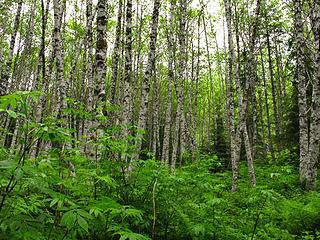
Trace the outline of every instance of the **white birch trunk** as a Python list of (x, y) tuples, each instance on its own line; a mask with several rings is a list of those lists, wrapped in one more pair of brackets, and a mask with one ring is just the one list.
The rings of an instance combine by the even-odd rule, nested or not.
[(299, 118), (299, 139), (300, 161), (300, 182), (303, 188), (305, 187), (307, 181), (308, 159), (308, 134), (309, 130), (308, 128), (307, 105), (307, 89), (305, 75), (305, 68), (304, 45), (305, 40), (304, 37), (303, 24), (301, 16), (302, 10), (302, 5), (301, 0), (294, 0), (295, 12), (295, 22), (296, 50), (297, 72), (297, 78), (299, 94), (298, 96)]
[(10, 85), (9, 79), (10, 81), (11, 68), (13, 57), (14, 50), (15, 46), (16, 38), (20, 24), (21, 10), (22, 10), (23, 0), (19, 0), (17, 8), (17, 12), (16, 12), (14, 24), (9, 47), (9, 51), (8, 58), (7, 60), (5, 69), (1, 76), (0, 81), (0, 96), (2, 96), (8, 93), (7, 90), (11, 88), (7, 86), (9, 86), (13, 84), (12, 82)]
[(148, 103), (149, 98), (150, 86), (150, 79), (152, 78), (155, 67), (155, 60), (157, 36), (158, 24), (160, 5), (160, 0), (155, 0), (154, 3), (152, 18), (150, 38), (150, 47), (149, 54), (148, 63), (144, 77), (142, 89), (141, 100), (141, 104), (139, 113), (139, 117), (137, 126), (138, 130), (135, 143), (137, 153), (133, 156), (132, 160), (137, 160), (139, 156), (141, 149), (143, 135), (141, 130), (146, 130), (146, 123)]
[(107, 14), (106, 7), (107, 3), (106, 0), (100, 0), (98, 1), (97, 10), (97, 32), (96, 53), (95, 57), (96, 61), (96, 73), (95, 94), (97, 97), (98, 102), (104, 101), (106, 93), (105, 92), (106, 70), (107, 43), (105, 37), (106, 39), (106, 34)]
[(317, 170), (317, 165), (319, 156), (320, 134), (320, 0), (315, 0), (314, 3), (311, 20), (312, 20), (312, 29), (314, 37), (315, 57), (314, 61), (315, 63), (315, 74), (313, 82), (312, 101), (311, 105), (312, 113), (311, 111), (310, 128), (309, 153), (309, 162), (307, 171), (307, 175), (306, 188), (309, 190), (313, 190), (316, 188)]

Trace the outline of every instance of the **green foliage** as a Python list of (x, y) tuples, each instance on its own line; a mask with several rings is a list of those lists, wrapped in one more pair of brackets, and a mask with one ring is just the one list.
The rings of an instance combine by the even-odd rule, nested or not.
[[(269, 155), (266, 161), (259, 160), (255, 166), (258, 188), (250, 188), (245, 168), (241, 161), (240, 167), (239, 192), (230, 193), (231, 171), (224, 167), (226, 157), (200, 153), (197, 161), (191, 162), (186, 154), (184, 167), (173, 170), (156, 160), (140, 160), (133, 163), (118, 160), (117, 156), (127, 151), (124, 141), (113, 139), (113, 134), (122, 129), (103, 127), (107, 120), (100, 112), (85, 115), (81, 104), (69, 99), (69, 106), (76, 106), (65, 111), (70, 116), (99, 121), (99, 127), (91, 128), (91, 133), (101, 130), (96, 137), (85, 142), (76, 139), (73, 134), (74, 130), (63, 128), (57, 119), (52, 117), (36, 124), (29, 115), (31, 109), (28, 102), (37, 99), (38, 94), (21, 92), (1, 98), (2, 115), (22, 121), (20, 126), (22, 134), (20, 146), (25, 151), (16, 151), (4, 147), (0, 147), (0, 188), (1, 192), (0, 239), (106, 239), (139, 240), (150, 239), (154, 230), (156, 239), (264, 239), (319, 239), (320, 205), (320, 194), (316, 192), (305, 193), (300, 190), (297, 165), (297, 156), (294, 150), (285, 149), (276, 154), (274, 163)], [(30, 157), (30, 145), (35, 145), (39, 139), (45, 143), (56, 142), (73, 145), (64, 149), (50, 148), (35, 157)], [(98, 153), (93, 159), (80, 145), (86, 145), (89, 150), (95, 149)], [(72, 177), (69, 163), (73, 163), (76, 175)]]
[(296, 149), (288, 150), (290, 149), (285, 149), (277, 153), (276, 151), (274, 154), (275, 158), (274, 163), (271, 156), (271, 153), (269, 153), (267, 158), (269, 163), (272, 164), (285, 165), (289, 165), (298, 167), (299, 161), (299, 157)]
[[(134, 206), (142, 208), (146, 215), (144, 219), (146, 231), (152, 223), (152, 194), (151, 189), (156, 178), (157, 180), (156, 200), (157, 204), (157, 238), (162, 239), (246, 239), (251, 238), (255, 224), (257, 224), (255, 239), (294, 239), (304, 234), (305, 229), (314, 229), (320, 215), (316, 210), (319, 194), (314, 192), (311, 196), (304, 196), (301, 192), (297, 191), (299, 182), (296, 169), (289, 166), (257, 167), (257, 173), (259, 185), (258, 189), (251, 189), (246, 181), (240, 180), (241, 190), (237, 193), (229, 192), (231, 176), (230, 172), (220, 171), (221, 164), (216, 157), (203, 156), (201, 160), (177, 170), (173, 173), (167, 168), (155, 161), (139, 162), (135, 172), (129, 182), (135, 186), (131, 195), (131, 201)], [(296, 210), (295, 203), (300, 209), (301, 215), (295, 215)], [(312, 203), (304, 207), (303, 201)], [(247, 175), (243, 170), (240, 176)]]

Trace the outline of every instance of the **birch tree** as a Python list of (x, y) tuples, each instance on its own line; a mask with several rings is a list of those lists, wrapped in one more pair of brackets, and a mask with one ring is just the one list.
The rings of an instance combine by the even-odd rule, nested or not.
[(61, 0), (53, 0), (54, 14), (54, 29), (53, 33), (54, 49), (54, 53), (56, 61), (56, 74), (57, 88), (57, 92), (58, 102), (56, 106), (55, 112), (57, 112), (59, 118), (64, 119), (66, 118), (64, 111), (67, 106), (66, 96), (67, 90), (67, 86), (64, 75), (64, 55), (62, 47), (61, 31), (63, 15), (64, 9), (63, 10), (64, 5)]
[[(245, 87), (243, 90), (243, 94), (239, 112), (237, 129), (233, 128), (232, 127), (234, 119), (233, 113), (229, 113), (229, 119), (231, 131), (231, 151), (232, 173), (232, 190), (233, 192), (237, 191), (237, 186), (239, 166), (241, 143), (241, 136), (246, 129), (246, 118), (248, 106), (248, 98), (249, 90), (253, 89), (254, 83), (254, 77), (255, 77), (253, 65), (254, 65), (254, 58), (255, 46), (257, 34), (257, 26), (260, 9), (260, 0), (257, 1), (255, 15), (252, 24), (252, 32), (250, 36), (249, 43), (249, 54), (248, 61), (246, 67), (246, 73), (248, 77), (246, 80)], [(232, 95), (233, 91), (232, 80), (233, 76), (233, 71), (232, 69), (235, 63), (234, 51), (233, 47), (232, 34), (232, 28), (231, 21), (232, 17), (231, 2), (227, 0), (225, 0), (225, 5), (227, 22), (228, 32), (229, 51), (231, 56), (229, 56), (229, 88), (228, 105), (231, 111), (233, 107), (233, 100)], [(255, 174), (254, 172), (252, 154), (250, 157), (250, 151), (249, 153), (248, 162), (249, 173), (251, 180), (252, 187), (256, 185)], [(246, 150), (250, 150), (250, 146), (248, 146), (249, 139), (245, 134)]]
[(23, 2), (23, 0), (19, 0), (18, 2), (17, 11), (15, 15), (13, 30), (10, 41), (9, 52), (6, 64), (5, 69), (2, 73), (0, 81), (0, 96), (2, 96), (6, 94), (10, 83), (9, 81), (10, 77), (13, 57), (16, 40), (17, 35), (20, 24), (21, 13)]
[(107, 4), (106, 0), (99, 0), (97, 6), (97, 30), (96, 53), (95, 57), (96, 61), (96, 73), (95, 94), (98, 98), (98, 101), (104, 101), (106, 95), (105, 91), (106, 71), (106, 64), (107, 48), (106, 35), (107, 13), (106, 8)]
[(316, 185), (317, 173), (317, 165), (319, 156), (320, 138), (320, 0), (313, 1), (313, 6), (311, 12), (311, 16), (312, 28), (314, 44), (314, 57), (315, 71), (314, 78), (312, 84), (311, 116), (310, 121), (310, 125), (309, 156), (309, 160), (307, 168), (306, 189), (315, 189)]
[(118, 75), (118, 66), (121, 47), (120, 44), (121, 37), (122, 19), (122, 11), (123, 5), (122, 1), (124, 0), (119, 0), (118, 13), (117, 19), (116, 34), (115, 38), (113, 54), (112, 61), (112, 75), (110, 91), (110, 103), (115, 104), (116, 90)]
[(305, 76), (305, 63), (304, 50), (305, 44), (302, 15), (302, 4), (301, 0), (294, 0), (295, 13), (294, 18), (295, 16), (296, 49), (297, 69), (299, 69), (296, 74), (297, 74), (297, 80), (299, 88), (299, 95), (298, 99), (299, 111), (299, 135), (300, 157), (300, 181), (302, 185), (305, 185), (307, 180), (308, 152), (308, 134), (309, 130), (308, 128), (307, 105), (307, 88)]
[(168, 165), (169, 164), (170, 142), (170, 135), (172, 116), (171, 117), (172, 111), (172, 91), (174, 78), (173, 61), (174, 61), (173, 56), (174, 55), (173, 50), (173, 37), (172, 39), (173, 31), (173, 15), (172, 17), (173, 9), (173, 5), (171, 1), (171, 9), (169, 15), (169, 25), (166, 26), (167, 49), (168, 59), (168, 90), (167, 103), (167, 107), (165, 115), (165, 121), (164, 132), (162, 148), (162, 161), (163, 163)]
[[(141, 100), (141, 104), (139, 113), (139, 117), (137, 126), (138, 130), (135, 143), (137, 152), (139, 153), (141, 149), (142, 139), (143, 135), (141, 130), (145, 130), (148, 104), (150, 88), (150, 81), (153, 75), (153, 72), (155, 68), (155, 60), (157, 37), (158, 22), (159, 16), (160, 4), (160, 0), (155, 0), (154, 3), (152, 18), (151, 26), (150, 39), (150, 47), (148, 61), (145, 73), (142, 87)], [(132, 158), (135, 160), (138, 158), (138, 154)]]
[(124, 153), (122, 156), (122, 160), (127, 160), (127, 156), (126, 156), (128, 148), (129, 125), (131, 121), (131, 107), (132, 101), (131, 103), (132, 73), (132, 0), (127, 0), (126, 9), (126, 19), (125, 42), (125, 58), (124, 75), (124, 79), (123, 93), (124, 93), (122, 106), (123, 110), (122, 115), (122, 127), (123, 125), (122, 137), (125, 142), (125, 148)]

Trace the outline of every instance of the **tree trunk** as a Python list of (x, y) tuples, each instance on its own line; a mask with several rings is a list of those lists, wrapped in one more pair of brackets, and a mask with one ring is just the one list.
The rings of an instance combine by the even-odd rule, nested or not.
[(176, 116), (175, 131), (174, 135), (175, 137), (173, 143), (173, 151), (172, 156), (171, 167), (173, 170), (176, 166), (176, 158), (177, 158), (179, 142), (180, 142), (180, 160), (183, 155), (185, 150), (185, 121), (184, 110), (183, 105), (184, 107), (183, 84), (185, 75), (186, 65), (186, 18), (187, 4), (186, 0), (180, 0), (179, 3), (179, 36), (178, 34), (179, 46), (178, 69), (178, 76), (175, 83), (176, 92), (177, 100), (177, 107)]
[(61, 119), (66, 119), (66, 117), (64, 111), (67, 107), (66, 95), (67, 91), (67, 85), (64, 76), (64, 56), (62, 48), (61, 30), (62, 22), (63, 10), (64, 12), (63, 6), (64, 6), (61, 1), (62, 0), (55, 0), (53, 1), (54, 11), (54, 30), (53, 35), (54, 47), (54, 51), (56, 62), (56, 71), (57, 91), (58, 103), (56, 107), (56, 112), (58, 113), (58, 117)]
[(92, 0), (87, 0), (86, 13), (86, 22), (87, 20), (86, 27), (86, 33), (87, 53), (87, 64), (86, 75), (87, 83), (86, 81), (87, 89), (86, 95), (87, 97), (86, 101), (88, 110), (90, 112), (93, 106), (93, 88), (94, 84), (93, 79), (93, 58), (92, 60), (93, 52), (93, 34), (92, 25), (93, 19), (92, 4)]
[(260, 49), (261, 62), (262, 70), (262, 74), (264, 93), (264, 100), (266, 113), (267, 121), (268, 136), (269, 144), (269, 149), (267, 149), (271, 154), (273, 162), (275, 161), (275, 158), (273, 144), (271, 133), (271, 126), (270, 117), (268, 100), (268, 96), (266, 80), (265, 67), (262, 52), (261, 47)]
[[(254, 81), (255, 75), (254, 70), (255, 46), (257, 34), (258, 19), (260, 14), (260, 0), (257, 0), (255, 15), (253, 18), (252, 27), (252, 34), (249, 40), (249, 52), (248, 61), (246, 67), (246, 75), (248, 76), (245, 85), (244, 93), (242, 97), (242, 101), (241, 106), (239, 110), (238, 125), (235, 134), (235, 140), (234, 145), (232, 150), (231, 148), (232, 156), (232, 171), (233, 175), (232, 180), (232, 190), (233, 192), (237, 191), (237, 186), (239, 165), (241, 145), (241, 135), (246, 127), (246, 121), (248, 105), (248, 96), (246, 96), (250, 93), (250, 89), (253, 93), (255, 83)], [(225, 4), (227, 19), (228, 31), (232, 32), (231, 31), (231, 15), (232, 17), (230, 2), (225, 0)], [(254, 176), (254, 172), (250, 172), (253, 170), (253, 162), (248, 161), (249, 166), (250, 176)], [(255, 186), (255, 178), (252, 178), (251, 181), (252, 185)], [(227, 35), (230, 36), (230, 33)]]
[(153, 90), (154, 88), (153, 97), (153, 107), (152, 113), (153, 111), (152, 122), (152, 146), (151, 151), (155, 159), (158, 159), (158, 154), (157, 156), (159, 145), (159, 110), (160, 106), (159, 97), (159, 89), (160, 87), (158, 81), (157, 83), (157, 78), (155, 74), (154, 79), (154, 83)]
[(277, 100), (276, 95), (276, 91), (274, 81), (274, 76), (272, 60), (271, 53), (271, 49), (269, 33), (268, 28), (267, 31), (267, 49), (268, 55), (269, 73), (271, 83), (272, 97), (274, 117), (275, 127), (276, 133), (276, 137), (277, 149), (279, 152), (280, 148), (279, 138), (280, 134), (280, 129), (278, 113)]
[[(236, 131), (236, 135), (235, 140), (238, 145), (241, 146), (241, 135), (243, 135), (246, 153), (247, 160), (249, 169), (249, 173), (251, 181), (251, 185), (255, 187), (256, 186), (256, 182), (253, 165), (253, 158), (252, 143), (251, 145), (247, 126), (247, 120), (244, 124), (244, 126), (243, 133), (238, 135)], [(243, 98), (242, 95), (243, 95), (242, 91), (240, 75), (241, 70), (240, 47), (240, 41), (239, 39), (240, 35), (237, 20), (235, 20), (235, 24), (234, 22), (236, 33), (236, 42), (238, 59), (237, 60), (237, 64), (235, 68), (236, 85), (237, 87), (238, 101), (239, 109), (243, 108), (242, 107)], [(237, 14), (236, 7), (235, 10), (236, 17), (238, 20)], [(245, 98), (247, 98), (249, 93), (247, 91)], [(251, 94), (255, 94), (253, 90)]]
[(122, 16), (123, 0), (119, 0), (118, 13), (117, 20), (116, 33), (114, 47), (112, 59), (112, 75), (110, 91), (110, 102), (111, 104), (115, 104), (116, 90), (117, 81), (118, 77), (118, 67), (120, 52), (120, 48), (121, 30)]
[(105, 97), (106, 95), (105, 91), (106, 71), (106, 63), (107, 47), (107, 43), (105, 38), (106, 36), (107, 14), (106, 7), (107, 3), (106, 0), (99, 0), (97, 6), (97, 31), (96, 54), (96, 74), (97, 72), (95, 87), (95, 94), (98, 98), (98, 102), (102, 102), (105, 101)]
[(306, 74), (305, 67), (304, 44), (305, 40), (304, 37), (303, 24), (301, 16), (302, 10), (302, 5), (301, 0), (294, 0), (295, 14), (294, 18), (295, 22), (296, 50), (296, 58), (297, 70), (296, 74), (297, 78), (299, 94), (298, 96), (299, 116), (299, 139), (300, 161), (300, 182), (303, 188), (305, 188), (307, 182), (308, 158), (308, 134), (309, 130), (308, 128), (307, 105), (307, 89), (305, 76)]
[(310, 131), (309, 152), (310, 156), (307, 172), (306, 189), (310, 190), (314, 190), (316, 188), (317, 170), (317, 165), (319, 156), (320, 132), (320, 4), (319, 0), (314, 1), (314, 5), (312, 11), (312, 18), (311, 16), (312, 24), (312, 29), (313, 33), (315, 50), (315, 60), (314, 58), (315, 66), (315, 74), (313, 84), (312, 96), (311, 109), (312, 109), (310, 123)]
[(150, 81), (153, 75), (153, 72), (155, 68), (155, 60), (157, 37), (158, 24), (160, 5), (160, 0), (155, 0), (154, 3), (152, 18), (150, 38), (150, 46), (148, 62), (144, 77), (142, 89), (141, 100), (141, 104), (139, 112), (139, 117), (137, 126), (138, 130), (135, 143), (137, 154), (133, 157), (133, 161), (138, 159), (142, 144), (142, 139), (143, 135), (141, 131), (146, 129), (146, 123), (148, 103), (150, 88)]
[[(204, 28), (205, 40), (206, 46), (207, 56), (209, 75), (210, 85), (210, 89), (211, 99), (209, 99), (209, 108), (211, 108), (210, 105), (211, 105), (210, 102), (212, 102), (213, 113), (214, 129), (214, 133), (215, 139), (214, 137), (214, 142), (216, 142), (217, 130), (217, 114), (215, 100), (215, 91), (213, 83), (212, 65), (211, 63), (209, 47), (207, 32), (207, 29), (204, 16), (204, 12), (202, 15), (202, 17)], [(209, 130), (209, 140), (210, 138), (211, 133)], [(211, 118), (210, 114), (209, 117), (210, 118)]]
[(232, 15), (231, 2), (230, 0), (224, 0), (224, 5), (226, 14), (226, 18), (228, 33), (228, 46), (229, 50), (228, 69), (228, 80), (226, 85), (228, 90), (227, 99), (228, 117), (230, 137), (230, 148), (232, 168), (232, 191), (236, 191), (237, 189), (238, 169), (238, 165), (235, 158), (236, 142), (235, 122), (234, 121), (234, 107), (233, 88), (234, 72), (233, 68), (235, 65), (235, 55), (233, 39)]
[(174, 62), (173, 55), (173, 39), (172, 37), (173, 33), (172, 28), (173, 30), (173, 10), (171, 10), (169, 21), (170, 22), (169, 26), (166, 26), (167, 47), (168, 51), (167, 50), (168, 56), (168, 86), (167, 107), (165, 117), (164, 135), (163, 139), (162, 158), (162, 163), (166, 164), (167, 166), (169, 163), (169, 156), (170, 138), (170, 134), (172, 114), (172, 84), (174, 79), (173, 60)]
[(6, 94), (8, 89), (10, 76), (14, 50), (15, 46), (16, 38), (20, 24), (21, 10), (22, 10), (23, 0), (19, 0), (13, 28), (13, 32), (12, 33), (10, 42), (9, 51), (8, 57), (5, 69), (3, 73), (2, 74), (0, 81), (0, 96), (2, 96)]
[(130, 109), (131, 101), (131, 96), (132, 74), (132, 0), (127, 0), (126, 13), (126, 23), (125, 56), (124, 78), (124, 82), (123, 93), (124, 93), (123, 100), (123, 105), (122, 126), (123, 124), (122, 138), (125, 142), (125, 152), (122, 156), (122, 161), (126, 161), (127, 158), (126, 155), (128, 147), (128, 143), (129, 129), (128, 129), (131, 119)]

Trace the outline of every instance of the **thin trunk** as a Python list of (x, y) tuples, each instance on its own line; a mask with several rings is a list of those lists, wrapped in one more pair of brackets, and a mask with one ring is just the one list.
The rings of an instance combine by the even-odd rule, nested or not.
[(273, 108), (273, 113), (275, 125), (276, 135), (277, 150), (279, 151), (280, 149), (279, 137), (280, 135), (280, 128), (278, 114), (277, 102), (276, 95), (276, 91), (274, 81), (274, 76), (272, 60), (271, 51), (270, 39), (269, 35), (269, 31), (267, 28), (267, 47), (268, 57), (269, 71), (269, 75), (271, 83), (272, 96)]
[(229, 124), (230, 140), (231, 164), (232, 162), (232, 191), (237, 191), (238, 169), (238, 164), (235, 157), (236, 143), (235, 138), (236, 134), (235, 130), (234, 113), (234, 107), (233, 86), (234, 76), (235, 56), (233, 37), (232, 17), (231, 0), (224, 0), (224, 5), (226, 14), (226, 18), (228, 34), (228, 46), (229, 50), (228, 67), (228, 71), (227, 92), (227, 103)]
[(254, 91), (252, 94), (252, 126), (253, 130), (252, 135), (252, 144), (251, 142), (252, 150), (252, 154), (253, 160), (256, 154), (256, 149), (258, 141), (259, 131), (258, 133), (257, 120), (257, 103), (256, 94)]
[(185, 76), (186, 64), (186, 18), (187, 4), (186, 0), (179, 0), (179, 33), (178, 37), (179, 43), (178, 71), (178, 76), (176, 80), (175, 88), (176, 86), (177, 104), (176, 120), (175, 131), (175, 137), (173, 145), (173, 151), (171, 164), (171, 168), (174, 169), (176, 166), (176, 159), (178, 151), (179, 141), (180, 143), (180, 160), (185, 152), (185, 142), (186, 138), (185, 127), (184, 104), (183, 85)]
[(87, 100), (86, 98), (88, 110), (90, 112), (93, 106), (93, 94), (94, 90), (93, 73), (93, 58), (92, 60), (93, 54), (93, 32), (92, 27), (93, 23), (92, 0), (87, 0), (86, 13), (86, 19), (87, 23), (86, 24), (86, 31), (87, 31), (86, 35), (87, 51), (88, 51), (87, 58), (86, 77), (84, 77), (88, 80), (86, 82), (87, 88), (87, 93), (86, 91)]
[(159, 98), (159, 90), (160, 86), (158, 86), (157, 78), (158, 77), (154, 76), (154, 83), (153, 104), (153, 117), (152, 115), (153, 120), (152, 129), (152, 146), (151, 151), (156, 160), (158, 156), (157, 156), (159, 144), (159, 109), (160, 105)]
[[(259, 117), (261, 128), (261, 133), (262, 135), (260, 139), (259, 137), (259, 142), (260, 146), (263, 146), (263, 155), (267, 154), (266, 153), (265, 142), (265, 125), (263, 111), (263, 99), (262, 95), (261, 90), (258, 90), (258, 101), (259, 113)], [(259, 126), (257, 126), (258, 129)], [(258, 125), (258, 123), (256, 124)]]
[(295, 21), (296, 51), (297, 69), (296, 73), (299, 93), (298, 97), (299, 115), (299, 139), (300, 161), (300, 182), (303, 188), (305, 188), (307, 182), (308, 158), (308, 134), (309, 130), (308, 128), (307, 105), (307, 88), (305, 76), (306, 75), (304, 50), (304, 46), (305, 38), (304, 40), (303, 22), (301, 16), (302, 9), (302, 5), (301, 0), (294, 0), (295, 8)]
[(180, 11), (179, 28), (179, 33), (178, 37), (179, 43), (178, 71), (177, 85), (176, 88), (178, 99), (177, 104), (178, 102), (178, 118), (180, 121), (180, 166), (181, 162), (184, 152), (185, 154), (186, 134), (186, 123), (184, 111), (184, 100), (185, 102), (184, 93), (184, 88), (185, 76), (187, 65), (187, 54), (186, 50), (187, 46), (186, 47), (187, 41), (186, 43), (187, 35), (187, 0), (180, 0), (180, 5), (179, 9)]
[(199, 89), (200, 69), (200, 54), (201, 56), (200, 47), (200, 40), (201, 36), (200, 32), (201, 20), (199, 15), (198, 19), (197, 28), (197, 57), (196, 70), (195, 83), (195, 87), (194, 85), (195, 90), (193, 100), (194, 98), (193, 106), (194, 104), (194, 127), (193, 131), (195, 143), (196, 151), (197, 151), (193, 157), (193, 158), (197, 157), (198, 153), (199, 140), (197, 132), (199, 131), (197, 120), (199, 115), (198, 102)]
[[(226, 98), (225, 99), (226, 113), (226, 117), (227, 135), (227, 141), (230, 147), (230, 154), (231, 154), (232, 153), (231, 142), (231, 129), (234, 129), (234, 125), (232, 126), (231, 127), (230, 119), (231, 110), (229, 105), (230, 101), (229, 90), (230, 90), (229, 83), (233, 76), (232, 64), (230, 62), (230, 57), (234, 58), (234, 46), (232, 45), (231, 49), (232, 49), (233, 52), (230, 51), (231, 56), (230, 54), (227, 58), (226, 35), (225, 37), (226, 33), (225, 28), (226, 30), (225, 22), (225, 18), (223, 18), (223, 53), (225, 57), (225, 65), (224, 63), (225, 69), (224, 73), (225, 85), (225, 94)], [(231, 44), (234, 44), (233, 43), (233, 39), (231, 39)], [(229, 34), (229, 30), (227, 30), (227, 34)], [(233, 93), (232, 95), (232, 102), (233, 100)], [(231, 65), (231, 68), (228, 67)], [(231, 155), (230, 155), (230, 159), (231, 159)], [(229, 39), (228, 42), (229, 44)]]
[[(209, 102), (212, 102), (213, 113), (214, 129), (214, 135), (217, 136), (216, 131), (217, 133), (217, 114), (215, 100), (215, 91), (213, 81), (212, 67), (211, 63), (209, 45), (207, 33), (206, 24), (204, 16), (204, 12), (202, 15), (202, 18), (204, 27), (205, 41), (206, 45), (207, 57), (209, 71), (210, 89), (211, 99), (209, 99)], [(216, 138), (214, 140), (216, 143)], [(209, 117), (210, 118), (211, 118), (210, 114)], [(211, 108), (210, 105), (209, 108)], [(211, 136), (210, 132), (209, 133)]]
[(121, 31), (122, 15), (122, 11), (123, 5), (122, 0), (119, 0), (118, 13), (117, 19), (116, 34), (114, 46), (112, 61), (112, 77), (110, 91), (110, 102), (111, 104), (115, 104), (116, 90), (117, 81), (118, 77), (118, 67), (120, 52), (121, 49), (120, 48)]
[[(127, 151), (129, 142), (128, 144), (129, 129), (128, 129), (131, 119), (130, 112), (131, 98), (132, 76), (132, 0), (127, 0), (126, 9), (126, 16), (125, 49), (125, 58), (124, 75), (124, 79), (123, 94), (124, 92), (123, 101), (123, 108), (122, 123), (123, 127), (122, 138), (125, 142), (125, 154)], [(128, 159), (124, 153), (122, 156), (122, 160), (125, 161)]]
[(169, 157), (170, 135), (170, 131), (172, 115), (172, 84), (174, 80), (173, 59), (173, 41), (172, 36), (173, 22), (172, 11), (171, 11), (169, 20), (171, 25), (167, 26), (166, 25), (167, 46), (168, 52), (167, 50), (168, 56), (168, 87), (167, 106), (165, 118), (164, 135), (163, 140), (162, 159), (162, 163), (166, 164), (167, 166), (169, 163)]
[(277, 71), (277, 87), (278, 89), (277, 93), (279, 110), (279, 124), (280, 128), (279, 131), (280, 137), (282, 133), (281, 128), (282, 130), (283, 114), (283, 105), (284, 99), (282, 81), (283, 83), (282, 76), (282, 68), (280, 58), (281, 56), (279, 55), (278, 46), (275, 46), (276, 59)]
[(99, 0), (97, 6), (97, 30), (96, 53), (95, 57), (96, 69), (96, 73), (95, 94), (97, 97), (98, 102), (102, 102), (105, 101), (106, 94), (105, 92), (106, 70), (107, 45), (106, 38), (107, 13), (106, 8), (107, 3), (106, 0)]
[(55, 112), (57, 112), (59, 118), (64, 119), (66, 118), (64, 111), (67, 107), (66, 95), (67, 91), (67, 85), (64, 76), (64, 56), (62, 48), (61, 30), (62, 22), (62, 17), (64, 9), (61, 0), (55, 0), (53, 1), (54, 11), (54, 31), (53, 35), (54, 47), (54, 51), (56, 62), (56, 71), (57, 91), (58, 103), (56, 107)]
[[(222, 62), (220, 54), (220, 52), (217, 39), (217, 33), (215, 33), (215, 44), (217, 57), (218, 67), (218, 72), (220, 76), (221, 85), (219, 99), (219, 108), (220, 110), (224, 108), (226, 108), (226, 102), (224, 102), (224, 93), (226, 93), (225, 81), (226, 81), (225, 77), (223, 75), (224, 70), (222, 68)], [(228, 129), (228, 119), (227, 121), (228, 116), (227, 111), (223, 111), (223, 123), (224, 129)], [(212, 32), (213, 30), (213, 26), (211, 26)]]
[[(150, 88), (150, 80), (153, 76), (153, 72), (155, 69), (156, 47), (157, 39), (158, 24), (160, 5), (160, 0), (155, 0), (154, 3), (152, 18), (150, 38), (150, 46), (148, 62), (144, 77), (142, 89), (141, 100), (141, 104), (139, 113), (139, 117), (137, 126), (139, 130), (146, 130), (146, 123), (148, 103)], [(143, 135), (138, 130), (135, 145), (138, 154), (133, 157), (133, 160), (137, 160), (140, 150), (141, 152), (142, 140)]]
[[(135, 25), (139, 25), (139, 27), (136, 32), (135, 37), (135, 39), (137, 39), (135, 46), (134, 57), (134, 63), (133, 70), (134, 68), (133, 84), (134, 88), (133, 89), (133, 102), (137, 101), (140, 102), (143, 81), (139, 78), (141, 74), (141, 70), (143, 70), (143, 64), (141, 60), (142, 46), (142, 40), (143, 20), (143, 9), (142, 5), (140, 11), (140, 15), (139, 17), (138, 5), (138, 1), (140, 0), (137, 0), (137, 11), (136, 18), (137, 24)], [(134, 111), (139, 113), (140, 108), (139, 110), (140, 105), (136, 104)]]
[[(255, 15), (253, 18), (252, 27), (252, 34), (249, 40), (249, 52), (248, 61), (246, 67), (246, 75), (248, 76), (246, 80), (245, 87), (243, 93), (241, 107), (239, 110), (238, 125), (236, 130), (236, 134), (234, 158), (232, 162), (233, 163), (233, 167), (232, 190), (233, 192), (237, 191), (237, 187), (239, 163), (240, 158), (241, 142), (241, 135), (246, 127), (246, 123), (248, 104), (248, 95), (250, 92), (250, 90), (254, 92), (255, 81), (255, 75), (254, 68), (255, 64), (254, 62), (255, 54), (254, 56), (256, 40), (257, 36), (258, 20), (260, 13), (260, 0), (257, 0)], [(248, 160), (249, 170), (251, 178), (251, 182), (252, 186), (256, 185), (255, 181), (255, 177), (252, 158)], [(228, 11), (231, 12), (231, 9)]]
[[(247, 121), (245, 121), (244, 126), (244, 128), (242, 134), (236, 132), (236, 136), (235, 140), (237, 145), (240, 147), (242, 143), (241, 135), (243, 135), (245, 147), (246, 154), (251, 182), (251, 186), (256, 186), (256, 182), (253, 165), (253, 156), (252, 145), (251, 145), (248, 131), (247, 126)], [(235, 68), (236, 85), (237, 87), (238, 101), (239, 109), (242, 109), (243, 97), (242, 98), (243, 93), (241, 85), (241, 81), (240, 76), (241, 68), (240, 63), (241, 65), (240, 52), (240, 45), (239, 34), (240, 36), (237, 20), (235, 20), (235, 24), (234, 22), (236, 32), (236, 36), (237, 56), (238, 56), (237, 60), (237, 64)], [(238, 19), (237, 12), (235, 7), (235, 15), (236, 19)], [(243, 96), (246, 98), (249, 96)], [(239, 121), (238, 125), (241, 124)], [(240, 122), (240, 118), (239, 116), (239, 120)]]
[[(46, 78), (46, 59), (45, 44), (46, 26), (48, 17), (50, 2), (50, 0), (47, 0), (46, 9), (45, 7), (44, 0), (41, 0), (41, 49), (39, 53), (39, 58), (41, 59), (38, 63), (37, 70), (36, 83), (34, 83), (34, 89), (41, 91), (41, 95), (39, 101), (39, 103), (36, 103), (35, 112), (35, 118), (36, 122), (42, 122), (43, 109), (45, 108), (47, 101), (47, 97), (45, 93), (47, 90), (48, 82)], [(38, 139), (36, 145), (35, 150), (34, 148), (31, 152), (31, 158), (37, 156), (41, 149), (42, 141), (41, 139)], [(40, 76), (40, 71), (41, 73), (41, 79)]]
[(262, 77), (263, 81), (264, 93), (265, 106), (267, 122), (268, 135), (269, 145), (269, 149), (267, 149), (271, 154), (273, 162), (275, 161), (275, 158), (273, 144), (271, 133), (271, 126), (269, 109), (268, 96), (267, 86), (266, 79), (265, 67), (263, 57), (262, 50), (260, 47), (260, 54), (262, 70)]
[[(16, 13), (15, 18), (13, 29), (13, 33), (12, 33), (9, 47), (9, 51), (8, 58), (6, 64), (5, 70), (2, 74), (0, 81), (0, 96), (7, 94), (7, 90), (9, 89), (10, 81), (11, 68), (13, 57), (16, 39), (16, 38), (20, 24), (21, 10), (22, 10), (23, 0), (19, 0)], [(11, 84), (13, 84), (12, 81)]]
[(32, 6), (30, 12), (28, 28), (27, 34), (23, 42), (24, 42), (24, 48), (21, 54), (20, 62), (19, 62), (18, 66), (17, 66), (19, 70), (16, 78), (15, 81), (17, 85), (17, 89), (22, 91), (26, 91), (29, 90), (32, 85), (32, 80), (35, 81), (32, 78), (32, 65), (28, 58), (32, 55), (31, 49), (32, 47), (32, 40), (34, 35), (35, 23), (35, 19), (36, 1), (38, 0), (33, 0)]
[(316, 189), (317, 169), (318, 160), (319, 156), (320, 134), (320, 4), (319, 0), (314, 1), (314, 5), (312, 11), (312, 18), (311, 16), (312, 24), (312, 28), (313, 34), (315, 50), (315, 60), (314, 58), (315, 66), (315, 74), (313, 84), (312, 97), (311, 110), (312, 108), (310, 123), (310, 130), (309, 153), (309, 162), (308, 166), (307, 173), (306, 189), (311, 190)]

